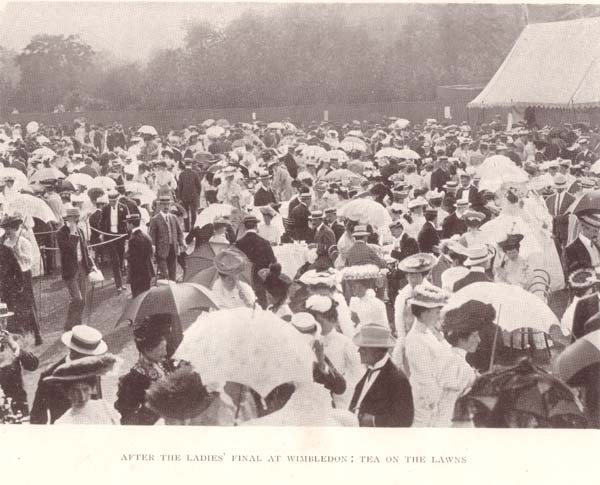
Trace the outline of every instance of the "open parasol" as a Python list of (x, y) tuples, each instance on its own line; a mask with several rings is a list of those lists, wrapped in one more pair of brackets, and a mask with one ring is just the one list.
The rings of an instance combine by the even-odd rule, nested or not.
[(0, 167), (0, 179), (3, 179), (11, 177), (14, 178), (14, 189), (18, 191), (19, 190), (27, 186), (28, 184), (27, 178), (25, 174), (19, 170), (13, 167)]
[[(189, 257), (191, 265), (189, 269), (186, 266), (186, 271), (185, 280), (194, 283), (205, 287), (211, 289), (218, 277), (218, 273), (213, 262), (215, 254), (212, 244), (209, 251), (208, 247), (205, 251), (193, 255)], [(240, 280), (248, 284), (252, 285), (252, 264), (244, 253), (239, 250), (234, 246), (222, 245), (221, 249), (236, 253), (236, 254), (244, 263), (242, 271), (240, 275)], [(212, 258), (210, 255), (212, 250)]]
[(9, 198), (9, 202), (11, 211), (20, 213), (24, 216), (30, 216), (38, 219), (45, 223), (54, 222), (58, 222), (54, 213), (44, 199), (28, 194), (15, 194)]
[(335, 161), (340, 163), (347, 162), (349, 159), (348, 155), (342, 150), (336, 149), (327, 152), (321, 156), (321, 160), (330, 162)]
[(600, 212), (600, 189), (598, 190), (594, 190), (590, 192), (585, 193), (578, 197), (576, 199), (567, 211), (576, 215), (577, 214), (584, 211), (591, 211)]
[(367, 147), (366, 143), (362, 140), (358, 138), (354, 137), (345, 137), (340, 144), (340, 148), (347, 152), (357, 151), (360, 152), (367, 152)]
[(56, 180), (61, 178), (65, 178), (65, 175), (57, 169), (53, 167), (48, 168), (43, 168), (33, 174), (30, 178), (30, 182), (35, 182), (49, 180)]
[(112, 178), (105, 176), (94, 177), (92, 184), (87, 188), (89, 189), (94, 188), (98, 188), (102, 189), (106, 191), (110, 191), (116, 187), (116, 182)]
[(359, 220), (360, 223), (373, 225), (379, 228), (387, 227), (392, 222), (389, 212), (380, 204), (370, 199), (355, 199), (338, 208), (338, 215), (355, 220)]
[(557, 358), (554, 364), (554, 371), (557, 376), (567, 382), (583, 370), (591, 366), (600, 364), (600, 330), (596, 330), (585, 335), (567, 347)]
[(158, 134), (157, 130), (152, 126), (148, 125), (144, 125), (139, 128), (137, 133), (141, 135), (144, 135), (157, 136)]
[(93, 182), (94, 178), (84, 173), (73, 173), (68, 176), (65, 180), (70, 182), (74, 185), (80, 185), (87, 188), (91, 186)]
[(225, 134), (225, 129), (220, 126), (217, 125), (209, 127), (206, 131), (206, 135), (210, 138), (213, 139), (218, 138), (223, 135)]
[(261, 309), (237, 308), (229, 310), (222, 310), (201, 315), (185, 332), (185, 339), (176, 353), (176, 357), (189, 361), (204, 381), (221, 383), (236, 382), (251, 388), (265, 398), (276, 387), (287, 382), (312, 382), (312, 369), (314, 356), (306, 339), (295, 328), (272, 313)]
[(479, 190), (488, 190), (492, 192), (498, 191), (503, 185), (510, 184), (523, 184), (529, 182), (529, 175), (524, 170), (520, 168), (508, 157), (501, 155), (493, 155), (485, 160), (476, 169), (477, 174), (482, 178), (479, 185)]
[(359, 184), (366, 179), (364, 177), (349, 170), (345, 169), (337, 169), (328, 173), (320, 179), (330, 181), (340, 181), (344, 184)]

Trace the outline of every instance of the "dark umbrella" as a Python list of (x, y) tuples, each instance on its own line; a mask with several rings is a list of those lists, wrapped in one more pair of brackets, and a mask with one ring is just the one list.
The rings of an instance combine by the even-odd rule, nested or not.
[[(534, 418), (541, 428), (587, 428), (587, 420), (583, 412), (583, 407), (571, 389), (559, 379), (540, 368), (535, 367), (528, 359), (524, 359), (515, 366), (494, 371), (484, 374), (478, 378), (471, 389), (460, 401), (460, 406), (464, 408), (472, 406), (475, 410), (475, 425), (485, 427), (510, 427), (508, 421), (510, 416), (529, 421)], [(517, 427), (527, 426), (517, 424)]]
[(582, 195), (575, 200), (568, 211), (576, 215), (577, 214), (585, 211), (596, 212), (600, 212), (600, 190), (595, 190), (590, 192), (589, 192)]
[[(211, 265), (208, 267), (198, 272), (189, 278), (189, 281), (211, 289), (218, 276), (218, 273), (211, 260)], [(243, 269), (239, 276), (240, 280), (248, 284), (252, 285), (252, 265), (244, 253), (240, 251), (236, 248), (231, 246), (227, 246), (227, 251), (234, 252), (238, 255), (238, 257), (244, 261)]]
[(170, 336), (167, 343), (167, 352), (171, 356), (183, 339), (183, 332), (182, 315), (192, 310), (205, 311), (218, 308), (215, 299), (210, 290), (202, 286), (188, 282), (179, 284), (166, 280), (159, 280), (157, 286), (139, 295), (128, 303), (117, 324), (124, 322), (135, 323), (140, 321), (147, 316), (158, 313), (167, 313), (173, 315), (173, 324)]

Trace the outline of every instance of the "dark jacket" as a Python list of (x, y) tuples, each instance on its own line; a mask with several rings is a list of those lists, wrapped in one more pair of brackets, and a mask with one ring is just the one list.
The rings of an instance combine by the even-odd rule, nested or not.
[(80, 249), (82, 258), (82, 264), (87, 274), (92, 270), (93, 263), (89, 255), (88, 248), (83, 233), (78, 229), (78, 235), (72, 235), (68, 226), (64, 224), (57, 234), (57, 241), (60, 251), (62, 280), (70, 280), (76, 276), (79, 268), (77, 253), (78, 244)]
[[(128, 210), (126, 206), (118, 202), (117, 207), (118, 212), (117, 221), (117, 233), (122, 234), (128, 233), (127, 232), (126, 218), (128, 214)], [(111, 228), (110, 212), (112, 207), (109, 204), (102, 209), (100, 220), (100, 230), (106, 233), (112, 233)]]
[(177, 192), (178, 197), (182, 202), (193, 205), (196, 208), (199, 204), (199, 200), (201, 189), (201, 178), (197, 172), (190, 168), (187, 168), (180, 173), (178, 181)]
[(145, 234), (140, 230), (135, 230), (129, 239), (129, 243), (127, 256), (129, 275), (129, 282), (132, 286), (139, 285), (150, 282), (152, 278), (155, 274), (152, 262), (153, 251), (152, 242), (149, 236)]
[(257, 273), (259, 269), (268, 268), (270, 264), (276, 262), (276, 258), (271, 245), (268, 241), (261, 237), (255, 232), (247, 232), (244, 236), (235, 243), (236, 247), (245, 254), (253, 265), (253, 272)]
[(26, 392), (24, 388), (22, 373), (22, 369), (29, 371), (33, 371), (37, 369), (39, 364), (38, 358), (33, 354), (21, 348), (19, 357), (14, 359), (12, 363), (0, 368), (0, 386), (5, 396), (13, 399), (12, 406), (13, 413), (19, 411), (25, 416), (29, 414)]
[(334, 221), (329, 227), (331, 228), (334, 233), (335, 237), (337, 243), (345, 231), (345, 226), (337, 221)]
[(585, 328), (586, 321), (600, 311), (600, 300), (597, 293), (582, 298), (577, 302), (574, 310), (572, 334), (575, 339), (578, 339), (589, 333)]
[(474, 271), (470, 271), (467, 275), (455, 282), (453, 289), (454, 293), (467, 286), (473, 283), (482, 282), (493, 282), (484, 272)]
[(419, 249), (417, 241), (406, 233), (403, 233), (400, 239), (399, 249), (395, 249), (391, 251), (391, 256), (400, 261), (401, 261), (410, 256), (419, 252)]
[(295, 240), (304, 241), (310, 241), (312, 238), (312, 234), (309, 228), (308, 221), (310, 214), (308, 207), (304, 203), (299, 203), (291, 210), (290, 217), (293, 222), (293, 236)]
[(467, 231), (467, 227), (465, 221), (457, 216), (455, 211), (448, 216), (444, 220), (442, 224), (442, 238), (447, 239), (454, 235), (462, 235)]
[(445, 171), (440, 168), (432, 172), (430, 184), (431, 190), (445, 191), (444, 185), (451, 179), (449, 173)]
[[(388, 359), (375, 379), (361, 403), (359, 414), (372, 414), (375, 418), (375, 427), (410, 427), (413, 421), (414, 413), (412, 390), (409, 382), (405, 375)], [(350, 410), (354, 410), (363, 388), (366, 378), (366, 373), (357, 384), (351, 401)]]
[(265, 206), (272, 204), (277, 202), (277, 201), (273, 192), (271, 189), (266, 189), (261, 186), (256, 190), (254, 197), (254, 206), (258, 207)]
[(568, 272), (569, 273), (582, 268), (588, 268), (592, 266), (592, 259), (586, 247), (579, 237), (565, 248), (564, 255), (565, 265)]
[[(472, 207), (479, 205), (479, 198), (478, 194), (479, 192), (477, 188), (473, 186), (469, 186), (468, 191), (468, 200)], [(456, 191), (456, 199), (458, 200), (463, 198), (463, 194), (465, 190), (462, 186)]]
[(420, 252), (425, 253), (434, 253), (434, 247), (439, 246), (440, 239), (437, 231), (434, 226), (431, 222), (426, 222), (421, 229), (418, 235), (418, 244)]
[(2, 302), (6, 303), (9, 311), (14, 311), (17, 304), (17, 295), (22, 290), (23, 282), (23, 277), (21, 269), (13, 250), (0, 243), (0, 298)]
[(90, 241), (89, 239), (90, 244), (96, 244), (102, 241), (101, 235), (96, 231), (92, 229), (102, 230), (100, 226), (101, 216), (102, 218), (102, 213), (101, 209), (96, 209), (96, 211), (89, 216), (88, 222), (90, 229), (89, 234), (90, 232)]

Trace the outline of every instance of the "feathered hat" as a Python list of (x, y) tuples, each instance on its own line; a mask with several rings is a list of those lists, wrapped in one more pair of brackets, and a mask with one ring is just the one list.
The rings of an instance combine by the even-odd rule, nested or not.
[(218, 392), (209, 392), (202, 382), (200, 375), (192, 370), (188, 365), (170, 374), (166, 378), (156, 381), (146, 392), (146, 406), (164, 418), (175, 419), (188, 419), (196, 417), (206, 410), (217, 396)]
[(57, 367), (54, 371), (51, 376), (44, 378), (44, 382), (54, 383), (69, 382), (73, 382), (87, 379), (93, 377), (101, 376), (112, 370), (116, 362), (116, 358), (111, 354), (102, 354), (104, 355), (83, 357), (79, 359), (72, 360)]

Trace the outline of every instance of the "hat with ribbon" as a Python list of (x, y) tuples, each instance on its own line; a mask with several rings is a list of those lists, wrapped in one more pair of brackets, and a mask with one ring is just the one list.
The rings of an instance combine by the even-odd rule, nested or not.
[(354, 336), (352, 340), (357, 347), (378, 348), (392, 348), (396, 345), (396, 341), (393, 337), (389, 328), (379, 324), (373, 323), (369, 323), (361, 325), (361, 326), (358, 332)]
[(8, 311), (8, 308), (6, 303), (0, 302), (0, 319), (8, 318), (9, 317), (14, 316), (14, 313)]
[(409, 256), (403, 260), (398, 264), (398, 269), (403, 272), (408, 273), (427, 273), (434, 267), (436, 263), (436, 259), (434, 255), (429, 253), (418, 253), (413, 255)]
[(477, 266), (486, 262), (490, 260), (494, 257), (495, 253), (494, 249), (492, 247), (483, 245), (469, 247), (465, 252), (467, 253), (467, 258), (463, 264), (466, 266)]
[(103, 355), (92, 355), (68, 361), (56, 368), (51, 375), (43, 379), (44, 382), (53, 383), (60, 383), (75, 382), (104, 375), (112, 370), (117, 361), (115, 357), (111, 354), (105, 354)]
[(427, 308), (439, 308), (445, 306), (448, 300), (448, 294), (436, 286), (422, 284), (415, 287), (412, 292), (411, 296), (407, 301), (408, 304), (415, 305)]
[(307, 312), (299, 312), (292, 315), (291, 324), (301, 333), (306, 334), (310, 334), (314, 335), (320, 333), (320, 326), (315, 319), (313, 315)]
[(355, 237), (365, 237), (370, 235), (370, 234), (367, 229), (367, 225), (358, 225), (354, 228), (353, 235)]
[(81, 354), (94, 356), (104, 354), (107, 350), (107, 346), (102, 338), (102, 334), (94, 328), (86, 325), (76, 325), (71, 330), (66, 332), (62, 335), (61, 340), (65, 346)]
[(218, 253), (214, 258), (213, 263), (218, 273), (222, 275), (231, 276), (240, 274), (243, 270), (245, 263), (241, 255), (236, 251), (226, 249)]
[(524, 237), (522, 234), (508, 234), (504, 240), (498, 242), (498, 246), (504, 251), (507, 251), (512, 249), (516, 249), (520, 247), (520, 244)]
[(594, 269), (590, 268), (582, 268), (572, 272), (568, 277), (568, 282), (570, 287), (574, 289), (582, 289), (591, 288), (592, 286), (600, 281)]
[(587, 210), (580, 212), (576, 214), (577, 218), (583, 223), (596, 229), (600, 229), (600, 213), (596, 212), (596, 209)]

